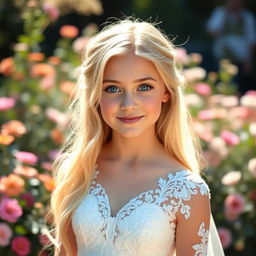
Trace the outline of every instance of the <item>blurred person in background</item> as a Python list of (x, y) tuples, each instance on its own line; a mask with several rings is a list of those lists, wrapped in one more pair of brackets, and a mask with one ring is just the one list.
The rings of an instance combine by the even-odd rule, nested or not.
[(226, 0), (225, 5), (214, 9), (206, 25), (207, 32), (214, 38), (213, 50), (213, 54), (218, 64), (221, 59), (229, 59), (234, 64), (238, 66), (238, 71), (237, 80), (239, 93), (243, 95), (246, 91), (256, 89), (255, 85), (252, 78), (253, 68), (253, 64), (256, 43), (256, 39), (255, 18), (251, 12), (244, 8), (244, 0)]

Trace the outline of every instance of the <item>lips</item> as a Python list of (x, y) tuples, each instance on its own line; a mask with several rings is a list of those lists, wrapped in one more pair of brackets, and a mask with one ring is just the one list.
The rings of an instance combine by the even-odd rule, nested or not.
[(121, 122), (128, 123), (134, 123), (140, 120), (143, 116), (125, 116), (123, 117), (117, 117)]

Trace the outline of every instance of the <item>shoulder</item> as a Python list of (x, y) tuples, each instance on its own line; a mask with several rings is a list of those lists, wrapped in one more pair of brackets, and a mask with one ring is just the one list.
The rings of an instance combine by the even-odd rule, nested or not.
[[(178, 171), (174, 173), (170, 172), (168, 175), (167, 183), (172, 184), (171, 188), (176, 191), (175, 192), (176, 197), (185, 200), (190, 200), (192, 196), (205, 196), (209, 198), (210, 198), (210, 191), (208, 186), (202, 177), (198, 174), (192, 172), (192, 171), (185, 169)], [(165, 182), (164, 180), (160, 179), (160, 184)]]
[(208, 185), (205, 182), (200, 175), (193, 173), (189, 170), (181, 170), (174, 173), (169, 173), (167, 179), (159, 179), (159, 195), (161, 195), (161, 200), (164, 204), (167, 212), (176, 213), (178, 218), (187, 219), (190, 217), (192, 212), (199, 210), (203, 208), (205, 212), (209, 212), (210, 206), (210, 194)]
[(170, 172), (168, 175), (169, 179), (177, 180), (181, 181), (185, 183), (189, 183), (200, 184), (205, 186), (208, 187), (205, 181), (200, 174), (195, 173), (190, 170), (186, 168), (182, 168), (174, 172)]
[[(167, 177), (158, 179), (162, 185), (162, 189), (167, 189), (176, 190), (177, 192), (176, 194), (181, 196), (182, 194), (193, 195), (197, 194), (204, 195), (209, 195), (210, 193), (208, 186), (202, 177), (198, 174), (193, 172), (180, 163), (180, 162), (172, 157), (167, 159), (162, 159), (161, 163), (158, 168), (166, 171), (162, 171), (160, 177)], [(178, 191), (183, 192), (178, 194)]]
[(190, 171), (185, 170), (175, 174), (174, 178), (178, 183), (177, 191), (179, 191), (179, 199), (181, 203), (181, 209), (178, 213), (178, 218), (182, 217), (182, 219), (188, 219), (189, 217), (198, 215), (200, 211), (200, 214), (208, 214), (210, 211), (210, 191), (208, 186), (201, 176)]

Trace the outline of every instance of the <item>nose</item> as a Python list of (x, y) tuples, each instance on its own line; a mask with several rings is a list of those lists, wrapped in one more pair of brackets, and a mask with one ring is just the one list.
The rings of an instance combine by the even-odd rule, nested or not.
[(135, 96), (131, 93), (125, 93), (123, 96), (123, 98), (121, 104), (121, 109), (124, 110), (131, 110), (136, 108), (137, 106), (137, 102)]

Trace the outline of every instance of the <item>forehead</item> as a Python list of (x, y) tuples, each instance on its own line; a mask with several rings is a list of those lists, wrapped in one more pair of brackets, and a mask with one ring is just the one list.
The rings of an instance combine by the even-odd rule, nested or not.
[(150, 61), (144, 58), (131, 53), (132, 54), (122, 55), (117, 55), (110, 58), (107, 63), (105, 67), (104, 74), (104, 78), (108, 78), (132, 76), (138, 78), (145, 76), (153, 76), (157, 78), (157, 79), (161, 79), (156, 69), (154, 64)]

